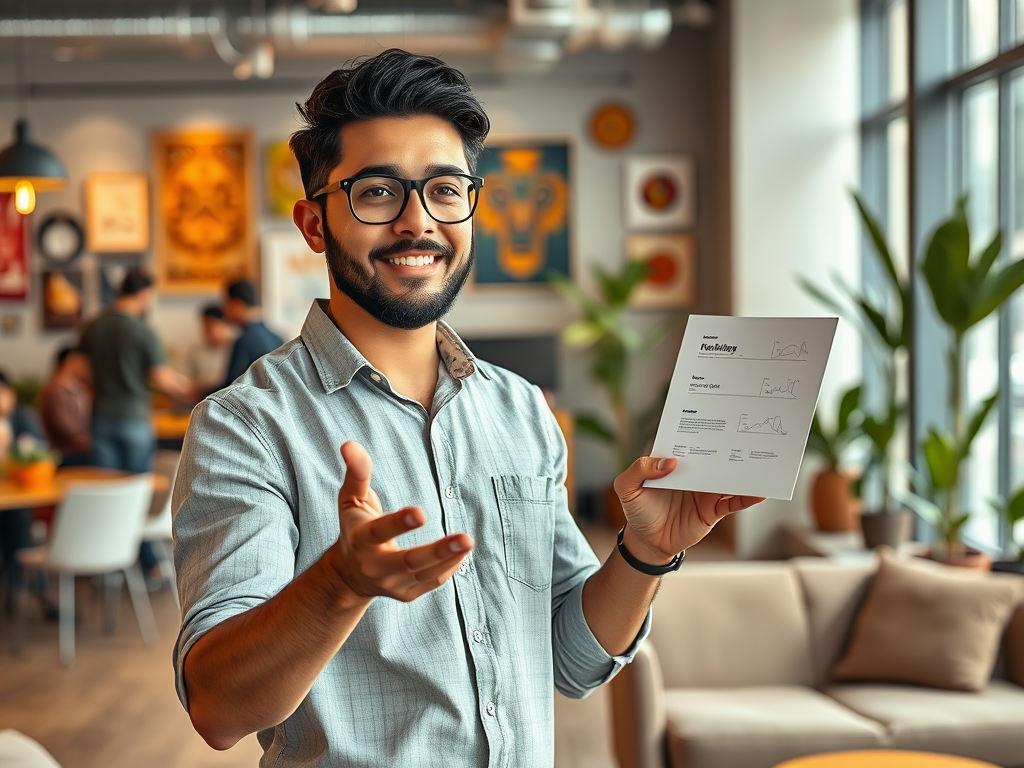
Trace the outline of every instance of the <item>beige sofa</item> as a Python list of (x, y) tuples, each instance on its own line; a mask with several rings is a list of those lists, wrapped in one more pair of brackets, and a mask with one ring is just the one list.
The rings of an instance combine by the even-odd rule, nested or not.
[[(1007, 646), (1012, 645), (1013, 677), (1022, 680), (1024, 657), (1024, 602), (1018, 604), (1003, 639), (991, 680), (980, 694), (899, 684), (834, 682), (829, 673), (847, 645), (856, 616), (877, 566), (876, 561), (841, 563), (820, 558), (805, 558), (782, 562), (686, 563), (679, 572), (665, 578), (655, 605), (652, 635), (636, 657), (612, 682), (612, 715), (616, 755), (622, 768), (769, 768), (787, 759), (819, 752), (876, 748), (924, 750), (967, 756), (1008, 767), (1024, 766), (1024, 689), (1010, 681), (1007, 672)], [(1024, 600), (1024, 578), (990, 573), (977, 578), (1014, 579)]]

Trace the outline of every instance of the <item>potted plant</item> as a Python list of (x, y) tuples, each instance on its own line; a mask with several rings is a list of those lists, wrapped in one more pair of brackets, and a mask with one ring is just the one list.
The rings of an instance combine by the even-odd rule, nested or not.
[(856, 530), (859, 526), (859, 517), (862, 505), (860, 500), (853, 491), (853, 486), (859, 475), (844, 467), (846, 455), (850, 446), (864, 434), (862, 430), (863, 414), (859, 411), (861, 387), (858, 383), (842, 395), (834, 426), (826, 425), (817, 413), (814, 414), (807, 442), (807, 451), (820, 456), (825, 465), (816, 475), (812, 485), (811, 508), (818, 528), (823, 531), (843, 531)]
[(7, 473), (16, 484), (28, 487), (39, 487), (51, 481), (61, 458), (59, 452), (51, 449), (31, 435), (22, 434), (15, 442), (8, 454), (7, 461)]
[(863, 511), (860, 520), (866, 548), (886, 545), (895, 548), (909, 538), (913, 521), (912, 513), (896, 501), (892, 488), (893, 462), (892, 444), (905, 413), (905, 404), (899, 396), (912, 327), (911, 290), (909, 280), (900, 277), (880, 225), (857, 194), (852, 194), (863, 225), (870, 238), (873, 254), (885, 281), (885, 295), (877, 295), (856, 289), (839, 279), (835, 280), (839, 295), (826, 291), (808, 280), (799, 279), (803, 288), (826, 307), (850, 320), (858, 330), (875, 364), (882, 390), (873, 407), (861, 406), (862, 416), (859, 428), (866, 438), (868, 450), (861, 476), (854, 486), (854, 494), (863, 498), (866, 485), (873, 490), (872, 501)]
[[(679, 317), (674, 315), (643, 336), (627, 322), (626, 315), (630, 298), (635, 290), (648, 277), (649, 267), (645, 261), (627, 259), (622, 269), (615, 275), (598, 266), (593, 269), (600, 290), (596, 296), (590, 295), (564, 275), (553, 273), (548, 278), (556, 288), (582, 311), (583, 318), (568, 325), (562, 332), (562, 340), (571, 346), (594, 349), (591, 375), (605, 392), (611, 406), (612, 420), (610, 425), (604, 417), (593, 412), (576, 414), (574, 418), (577, 431), (606, 443), (615, 450), (618, 470), (623, 471), (642, 452), (640, 419), (630, 413), (627, 397), (628, 382), (633, 358), (649, 351), (662, 341)], [(624, 520), (618, 501), (610, 485), (605, 497), (608, 520), (613, 527), (619, 527)]]
[(1010, 554), (1012, 559), (992, 561), (992, 571), (1012, 572), (1024, 574), (1024, 535), (1017, 535), (1017, 524), (1024, 520), (1024, 485), (1008, 499), (998, 499), (991, 502), (993, 508), (1007, 527), (1010, 541)]
[(972, 512), (962, 507), (963, 464), (970, 454), (971, 445), (998, 400), (998, 388), (969, 414), (964, 409), (965, 370), (963, 354), (966, 335), (975, 325), (998, 309), (1024, 282), (1024, 258), (993, 271), (1002, 250), (1001, 232), (973, 259), (965, 197), (957, 201), (953, 215), (937, 227), (929, 240), (920, 269), (938, 316), (946, 327), (948, 335), (947, 372), (949, 424), (931, 425), (921, 446), (924, 458), (923, 471), (917, 475), (913, 494), (908, 496), (915, 509), (935, 526), (937, 536), (932, 557), (955, 564), (987, 568), (987, 557), (980, 553), (967, 551), (961, 533)]

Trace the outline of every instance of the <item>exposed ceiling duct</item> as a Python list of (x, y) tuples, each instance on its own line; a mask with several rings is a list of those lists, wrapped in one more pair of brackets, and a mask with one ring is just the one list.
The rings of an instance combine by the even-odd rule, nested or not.
[(428, 2), (375, 0), (291, 0), (223, 0), (219, 2), (184, 2), (85, 0), (71, 3), (54, 0), (34, 0), (25, 16), (13, 13), (15, 2), (0, 2), (0, 43), (22, 40), (32, 44), (50, 44), (55, 60), (93, 59), (107, 49), (147, 51), (156, 47), (181, 50), (186, 57), (195, 58), (210, 49), (231, 68), (237, 78), (272, 76), (276, 60), (345, 56), (396, 45), (413, 50), (493, 56), (499, 71), (511, 74), (537, 74), (547, 70), (565, 56), (590, 48), (617, 50), (629, 47), (658, 48), (675, 25), (703, 26), (711, 21), (711, 0), (515, 0), (456, 0)]

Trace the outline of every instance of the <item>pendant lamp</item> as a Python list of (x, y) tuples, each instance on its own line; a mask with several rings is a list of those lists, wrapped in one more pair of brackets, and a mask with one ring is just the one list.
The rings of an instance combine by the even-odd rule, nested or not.
[(27, 120), (19, 119), (15, 124), (14, 143), (0, 151), (0, 193), (15, 193), (15, 209), (22, 214), (31, 213), (35, 206), (35, 192), (56, 191), (64, 188), (67, 174), (61, 161), (49, 150), (32, 142), (31, 128)]

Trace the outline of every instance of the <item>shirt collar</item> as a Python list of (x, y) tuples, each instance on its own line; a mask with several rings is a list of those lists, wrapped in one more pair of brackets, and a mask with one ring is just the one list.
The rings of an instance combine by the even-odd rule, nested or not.
[[(303, 325), (300, 335), (311, 356), (326, 392), (330, 393), (348, 385), (359, 370), (365, 367), (375, 370), (358, 350), (334, 324), (326, 313), (330, 302), (326, 299), (314, 299)], [(438, 321), (436, 338), (443, 365), (453, 379), (460, 381), (469, 377), (479, 370), (487, 378), (487, 374), (477, 367), (474, 356), (454, 330), (442, 321)]]

